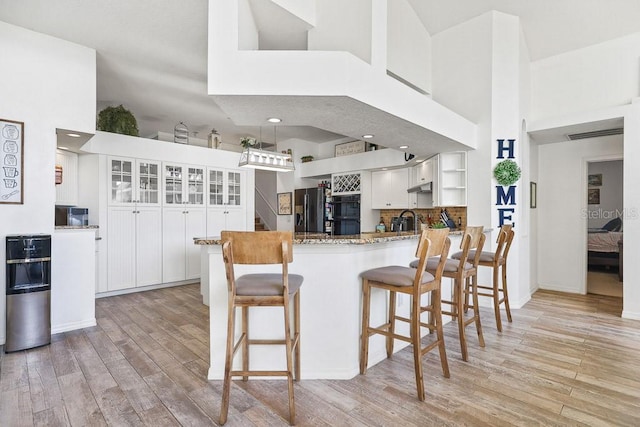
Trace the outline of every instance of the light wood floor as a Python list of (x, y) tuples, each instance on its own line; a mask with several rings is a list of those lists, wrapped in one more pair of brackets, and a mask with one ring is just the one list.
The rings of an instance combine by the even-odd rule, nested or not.
[(619, 282), (619, 277), (617, 271), (611, 272), (603, 271), (587, 271), (587, 292), (592, 294), (613, 296), (618, 297), (623, 297), (623, 282)]
[[(416, 399), (411, 352), (406, 349), (351, 380), (303, 380), (295, 386), (298, 426), (398, 426), (465, 425), (476, 426), (539, 425), (640, 426), (640, 322), (620, 319), (620, 299), (603, 296), (579, 296), (539, 291), (523, 309), (514, 310), (514, 323), (505, 325), (503, 334), (496, 333), (492, 311), (481, 311), (487, 348), (479, 349), (473, 328), (469, 327), (470, 361), (461, 362), (455, 323), (445, 327), (451, 379), (443, 379), (436, 351), (425, 356), (426, 403)], [(0, 356), (0, 426), (182, 425), (187, 426), (216, 425), (219, 409), (221, 382), (205, 380), (208, 366), (208, 309), (200, 303), (197, 284), (97, 300), (98, 327), (55, 335), (50, 346)], [(289, 424), (285, 381), (250, 380), (246, 383), (236, 382), (232, 388), (229, 426), (277, 426)]]

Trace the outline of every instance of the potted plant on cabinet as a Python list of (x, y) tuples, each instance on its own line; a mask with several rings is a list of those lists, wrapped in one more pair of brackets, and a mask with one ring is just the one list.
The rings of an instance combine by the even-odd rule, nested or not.
[(139, 132), (136, 120), (132, 113), (121, 105), (114, 107), (107, 107), (98, 113), (97, 126), (97, 130), (133, 136), (139, 136)]

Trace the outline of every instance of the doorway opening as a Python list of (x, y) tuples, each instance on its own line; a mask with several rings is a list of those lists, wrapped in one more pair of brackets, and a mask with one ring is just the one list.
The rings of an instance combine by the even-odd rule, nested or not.
[(603, 161), (587, 161), (588, 174), (587, 179), (587, 275), (587, 293), (617, 297), (623, 298), (623, 266), (622, 262), (624, 217), (623, 188), (623, 161), (620, 157)]

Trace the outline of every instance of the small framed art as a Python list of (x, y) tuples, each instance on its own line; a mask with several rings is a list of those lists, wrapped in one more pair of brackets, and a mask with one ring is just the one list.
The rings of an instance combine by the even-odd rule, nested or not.
[(292, 192), (286, 192), (284, 193), (278, 193), (277, 195), (278, 211), (278, 215), (292, 215)]
[(535, 182), (530, 182), (530, 208), (535, 209), (537, 206), (537, 183)]

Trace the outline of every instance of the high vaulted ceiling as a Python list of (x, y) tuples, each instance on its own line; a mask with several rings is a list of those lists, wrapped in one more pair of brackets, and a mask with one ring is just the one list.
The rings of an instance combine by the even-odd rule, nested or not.
[[(0, 0), (0, 20), (97, 49), (97, 110), (109, 105), (123, 104), (132, 111), (138, 119), (141, 136), (149, 136), (159, 131), (171, 133), (178, 122), (183, 121), (202, 139), (214, 126), (227, 142), (237, 141), (240, 135), (258, 135), (258, 127), (237, 127), (207, 94), (207, 42), (208, 0)], [(408, 0), (430, 33), (434, 35), (490, 10), (495, 10), (519, 16), (532, 61), (640, 31), (640, 0)], [(298, 138), (316, 142), (336, 141), (341, 136), (321, 129), (282, 126), (277, 134), (280, 139)]]

